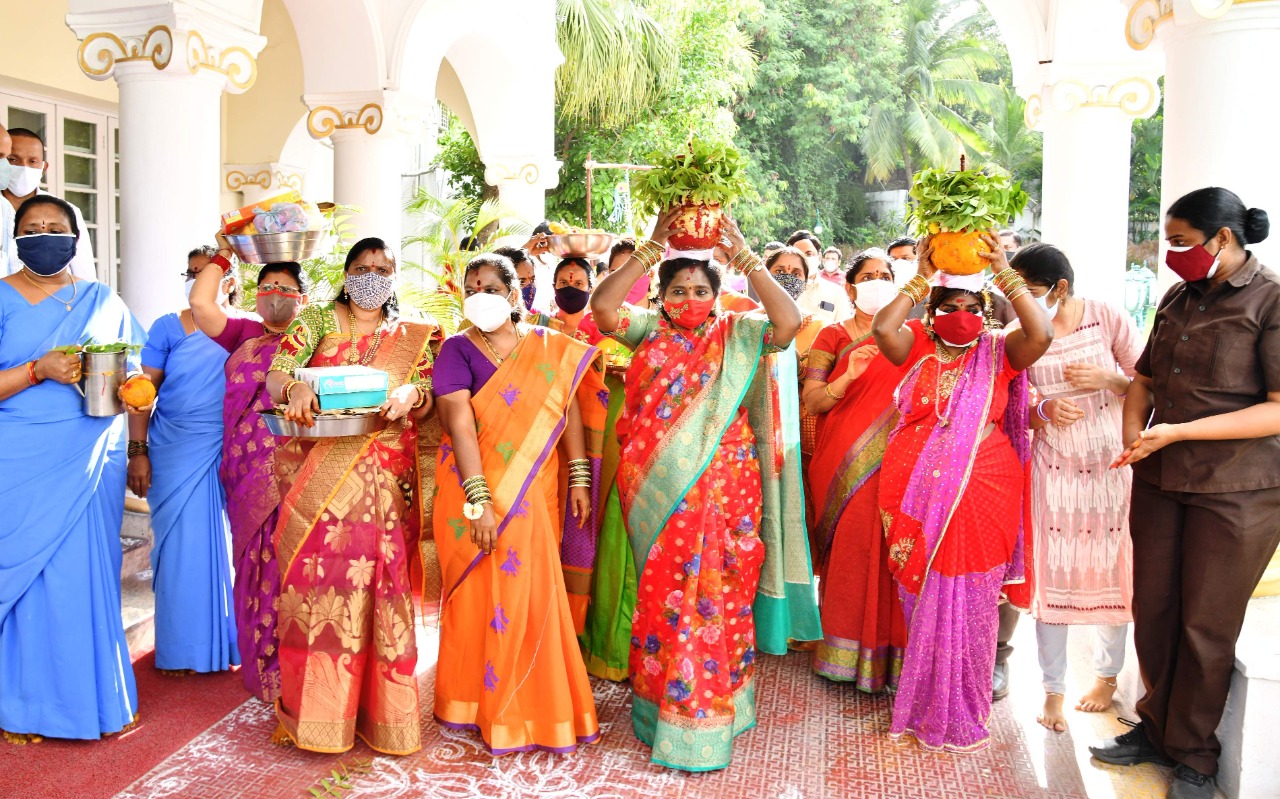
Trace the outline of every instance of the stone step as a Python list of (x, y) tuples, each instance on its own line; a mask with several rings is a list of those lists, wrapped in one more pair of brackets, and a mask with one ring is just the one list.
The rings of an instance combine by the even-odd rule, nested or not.
[(1280, 762), (1275, 755), (1275, 742), (1280, 739), (1280, 715), (1275, 712), (1280, 705), (1280, 597), (1252, 599), (1236, 648), (1236, 661), (1226, 708), (1217, 731), (1222, 746), (1218, 778), (1219, 785), (1229, 799), (1249, 799), (1280, 796)]
[(150, 556), (153, 540), (148, 506), (143, 501), (128, 495), (121, 534), (123, 554), (121, 576), (122, 619), (131, 656), (135, 656), (154, 647), (154, 624), (155, 600), (151, 585)]

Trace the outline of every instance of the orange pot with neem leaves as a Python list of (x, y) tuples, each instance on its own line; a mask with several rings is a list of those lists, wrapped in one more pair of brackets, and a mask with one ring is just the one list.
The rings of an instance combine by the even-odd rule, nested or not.
[(680, 251), (703, 251), (713, 249), (720, 240), (722, 223), (729, 207), (736, 200), (754, 195), (753, 189), (746, 176), (746, 159), (732, 146), (724, 142), (710, 141), (692, 137), (675, 152), (655, 152), (646, 157), (652, 168), (635, 174), (632, 179), (632, 197), (637, 215), (653, 219), (672, 207), (680, 210), (673, 224), (675, 232), (668, 243), (672, 249)]
[(978, 274), (990, 265), (980, 254), (992, 252), (981, 236), (982, 232), (1004, 226), (1025, 209), (1029, 198), (1019, 182), (1006, 175), (979, 170), (964, 169), (959, 170), (925, 169), (914, 176), (909, 195), (913, 201), (908, 218), (916, 235), (931, 235), (932, 264), (941, 271), (953, 275)]

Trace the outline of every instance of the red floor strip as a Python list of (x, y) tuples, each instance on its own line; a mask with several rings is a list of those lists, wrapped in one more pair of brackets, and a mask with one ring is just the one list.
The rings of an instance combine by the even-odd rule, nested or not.
[(71, 741), (46, 739), (43, 743), (17, 746), (0, 741), (0, 771), (4, 776), (0, 788), (0, 796), (19, 796), (30, 799), (110, 799), (250, 698), (238, 673), (225, 672), (183, 677), (164, 676), (154, 668), (154, 652), (149, 652), (134, 663), (139, 699), (139, 724), (132, 731), (100, 741)]

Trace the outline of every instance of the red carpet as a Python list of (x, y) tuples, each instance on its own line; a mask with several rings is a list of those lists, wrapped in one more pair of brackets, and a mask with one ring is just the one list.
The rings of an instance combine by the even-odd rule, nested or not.
[(46, 739), (43, 743), (17, 746), (0, 741), (0, 795), (36, 799), (110, 799), (250, 698), (238, 673), (225, 672), (183, 677), (164, 676), (154, 668), (154, 652), (149, 652), (134, 662), (138, 690), (140, 718), (136, 729), (101, 741), (73, 741)]

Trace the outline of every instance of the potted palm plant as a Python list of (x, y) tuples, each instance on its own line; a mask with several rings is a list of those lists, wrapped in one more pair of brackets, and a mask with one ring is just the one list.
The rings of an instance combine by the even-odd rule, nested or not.
[(633, 177), (632, 199), (640, 216), (653, 217), (669, 208), (678, 207), (681, 212), (673, 222), (676, 232), (668, 242), (673, 249), (685, 251), (712, 249), (720, 240), (720, 225), (727, 207), (735, 201), (750, 194), (753, 190), (746, 176), (746, 159), (728, 143), (708, 141), (691, 137), (685, 145), (670, 153), (654, 152), (647, 159), (652, 168)]

